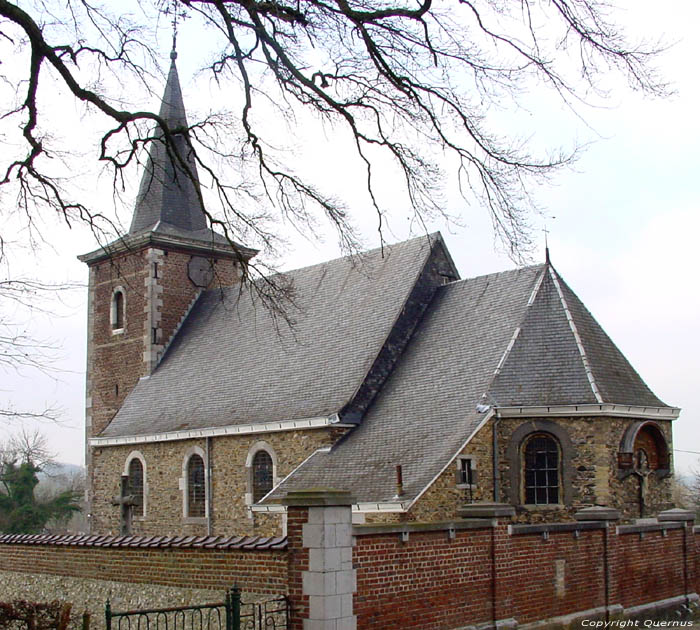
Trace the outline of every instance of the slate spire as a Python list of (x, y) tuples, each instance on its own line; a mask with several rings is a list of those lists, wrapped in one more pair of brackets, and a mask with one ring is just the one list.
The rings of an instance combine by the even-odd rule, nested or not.
[[(207, 222), (199, 202), (199, 182), (195, 160), (187, 143), (188, 125), (176, 64), (177, 54), (173, 48), (170, 68), (159, 114), (167, 123), (174, 137), (175, 148), (167, 148), (163, 141), (157, 140), (150, 144), (149, 155), (142, 178), (131, 224), (128, 234), (174, 228), (179, 232), (196, 232), (207, 229)], [(183, 168), (177, 155), (187, 164), (187, 169)], [(162, 138), (162, 131), (158, 129), (155, 134)]]

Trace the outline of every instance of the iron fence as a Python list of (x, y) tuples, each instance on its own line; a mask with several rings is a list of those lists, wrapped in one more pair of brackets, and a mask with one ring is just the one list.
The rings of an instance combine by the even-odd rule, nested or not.
[(191, 606), (123, 611), (113, 611), (110, 602), (106, 603), (105, 610), (106, 630), (288, 630), (290, 626), (290, 606), (287, 598), (283, 597), (256, 603), (241, 603), (240, 589), (235, 587), (226, 593), (225, 602)]

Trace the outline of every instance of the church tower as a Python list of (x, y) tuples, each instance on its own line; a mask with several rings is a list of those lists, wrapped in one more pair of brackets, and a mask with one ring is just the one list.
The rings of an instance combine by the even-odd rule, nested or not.
[(203, 211), (196, 163), (188, 144), (188, 125), (175, 61), (177, 56), (174, 51), (160, 111), (174, 137), (168, 147), (163, 139), (152, 142), (142, 177), (129, 231), (124, 237), (78, 258), (89, 266), (86, 407), (86, 461), (89, 482), (91, 477), (91, 453), (87, 441), (104, 430), (138, 380), (150, 376), (180, 324), (202, 291), (211, 287), (232, 285), (240, 276), (240, 269), (257, 251), (233, 244), (209, 228)]

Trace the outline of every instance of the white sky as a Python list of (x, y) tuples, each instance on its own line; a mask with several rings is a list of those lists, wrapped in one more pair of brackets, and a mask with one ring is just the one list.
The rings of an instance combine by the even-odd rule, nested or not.
[[(678, 93), (664, 101), (648, 101), (622, 88), (605, 109), (582, 110), (592, 129), (570, 119), (564, 125), (557, 114), (550, 128), (537, 139), (592, 142), (573, 170), (559, 174), (551, 186), (536, 191), (546, 214), (551, 256), (555, 266), (653, 390), (664, 402), (684, 409), (674, 428), (674, 448), (700, 453), (698, 365), (700, 350), (696, 328), (700, 318), (696, 242), (700, 227), (698, 184), (700, 123), (696, 112), (699, 94), (696, 69), (700, 48), (694, 30), (700, 19), (700, 10), (694, 2), (675, 0), (662, 5), (647, 0), (627, 3), (627, 29), (678, 43), (661, 58), (660, 68)], [(26, 320), (27, 331), (42, 339), (52, 339), (60, 348), (59, 372), (53, 374), (0, 372), (0, 395), (19, 408), (39, 408), (46, 402), (59, 404), (64, 410), (62, 422), (40, 424), (61, 461), (83, 463), (83, 442), (86, 291), (76, 291), (52, 307), (53, 315), (15, 313)], [(432, 223), (430, 229), (441, 229), (463, 278), (514, 267), (507, 257), (495, 250), (489, 219), (482, 209), (458, 210), (458, 196), (448, 190), (448, 212), (462, 212), (461, 227)], [(97, 247), (88, 229), (49, 223), (49, 236), (54, 248), (16, 253), (12, 271), (56, 281), (87, 282), (87, 268), (74, 257)], [(326, 244), (311, 243), (291, 232), (289, 249), (279, 264), (287, 270), (339, 256), (331, 238)], [(377, 246), (376, 220), (363, 198), (352, 196), (349, 203), (368, 247)], [(338, 157), (318, 139), (301, 154), (316, 157), (312, 167), (325, 177), (338, 177)], [(201, 88), (193, 89), (191, 72), (181, 43), (180, 76), (188, 106), (197, 106)], [(409, 236), (409, 223), (399, 210), (390, 219), (392, 241)], [(675, 452), (676, 469), (684, 473), (700, 459), (700, 455)], [(18, 426), (0, 425), (0, 439)], [(338, 180), (338, 189), (351, 190), (355, 184)], [(540, 231), (545, 220), (533, 216), (533, 222)], [(543, 260), (543, 238), (541, 244), (534, 261)], [(126, 208), (121, 217), (130, 217), (130, 208)]]

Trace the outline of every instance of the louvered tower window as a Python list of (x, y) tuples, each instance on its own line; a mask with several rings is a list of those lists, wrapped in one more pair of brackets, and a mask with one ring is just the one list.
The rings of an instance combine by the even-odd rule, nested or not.
[(187, 516), (192, 517), (204, 517), (206, 514), (206, 498), (205, 475), (204, 461), (200, 455), (193, 454), (188, 461), (187, 470)]
[(271, 456), (265, 450), (260, 450), (255, 455), (253, 461), (253, 502), (257, 503), (272, 489), (273, 483), (273, 464)]
[(129, 463), (128, 469), (129, 487), (129, 494), (133, 495), (137, 504), (133, 511), (134, 515), (143, 516), (144, 504), (144, 475), (142, 462), (135, 456)]
[(559, 503), (560, 489), (559, 483), (560, 477), (560, 456), (559, 447), (556, 441), (552, 436), (545, 434), (536, 434), (528, 439), (524, 448), (524, 482), (525, 504), (540, 505), (555, 504)]

